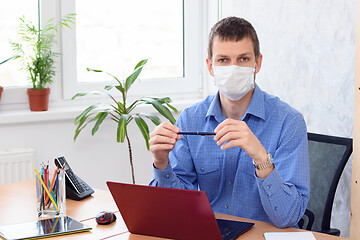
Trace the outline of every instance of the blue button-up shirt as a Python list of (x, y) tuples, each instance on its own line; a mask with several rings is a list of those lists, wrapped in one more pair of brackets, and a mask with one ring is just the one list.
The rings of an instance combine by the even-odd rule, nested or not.
[[(162, 170), (154, 169), (154, 176), (150, 185), (157, 186), (205, 191), (214, 211), (262, 221), (271, 222), (278, 227), (295, 226), (304, 213), (309, 197), (309, 173), (307, 131), (303, 116), (296, 110), (278, 98), (264, 92), (256, 85), (249, 105), (246, 112), (240, 121), (244, 121), (265, 148), (273, 157), (275, 168), (266, 179), (257, 178), (252, 160), (245, 151), (238, 147), (222, 150), (210, 136), (197, 136), (183, 135), (169, 155), (170, 163), (166, 169)], [(222, 114), (219, 93), (209, 96), (203, 101), (184, 110), (175, 124), (183, 131), (213, 131), (226, 117)]]

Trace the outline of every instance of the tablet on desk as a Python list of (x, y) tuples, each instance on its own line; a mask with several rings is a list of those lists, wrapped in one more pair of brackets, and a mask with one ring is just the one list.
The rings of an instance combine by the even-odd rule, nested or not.
[(89, 227), (68, 216), (55, 218), (45, 219), (36, 221), (23, 223), (0, 226), (0, 239), (10, 240), (9, 239), (15, 240), (26, 239), (35, 239), (53, 236), (68, 234), (87, 231), (91, 230), (91, 227)]

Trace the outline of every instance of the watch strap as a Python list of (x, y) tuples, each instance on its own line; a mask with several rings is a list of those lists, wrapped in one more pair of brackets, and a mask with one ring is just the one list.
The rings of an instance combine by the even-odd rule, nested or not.
[(267, 161), (264, 163), (258, 164), (257, 165), (253, 159), (253, 163), (256, 169), (261, 170), (265, 169), (273, 165), (273, 160), (272, 156), (268, 151), (267, 154)]

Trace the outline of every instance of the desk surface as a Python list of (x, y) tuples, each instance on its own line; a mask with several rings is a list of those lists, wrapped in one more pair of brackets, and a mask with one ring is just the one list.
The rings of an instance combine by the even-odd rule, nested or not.
[[(123, 220), (111, 196), (110, 192), (102, 190), (95, 189), (95, 193), (91, 196), (81, 201), (77, 201), (66, 199), (66, 203), (67, 207), (66, 214), (80, 221), (93, 228), (90, 232), (78, 233), (65, 236), (61, 236), (61, 239), (83, 239), (136, 240), (143, 240), (164, 239), (133, 234), (129, 233)], [(35, 179), (0, 186), (0, 210), (1, 216), (0, 221), (0, 225), (3, 225), (38, 220), (37, 216), (35, 191)], [(263, 232), (284, 232), (304, 231), (304, 230), (292, 228), (280, 229), (269, 223), (242, 218), (219, 213), (215, 213), (216, 218), (253, 222), (255, 223), (254, 227), (239, 237), (238, 239), (255, 240), (263, 239)], [(117, 219), (115, 223), (108, 225), (98, 225), (94, 219), (99, 212), (105, 210), (116, 211)], [(342, 238), (314, 232), (314, 235), (317, 240), (344, 240), (347, 238)], [(59, 239), (59, 237), (45, 238), (46, 239)]]

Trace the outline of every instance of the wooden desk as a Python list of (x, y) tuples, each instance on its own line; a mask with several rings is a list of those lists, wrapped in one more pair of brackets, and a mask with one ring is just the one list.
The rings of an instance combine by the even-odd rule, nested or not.
[[(99, 239), (123, 232), (127, 232), (126, 226), (119, 213), (116, 205), (112, 198), (110, 192), (102, 190), (95, 189), (95, 193), (91, 196), (81, 201), (66, 199), (66, 215), (70, 216), (75, 219), (93, 228), (90, 232), (78, 233), (59, 237), (47, 238), (45, 239)], [(35, 179), (19, 182), (0, 186), (0, 225), (4, 225), (38, 220), (37, 213)], [(98, 225), (95, 221), (95, 216), (100, 212), (105, 210), (117, 212), (117, 220), (114, 224), (103, 226), (105, 225)]]
[[(46, 239), (63, 239), (67, 240), (98, 239), (121, 240), (155, 240), (164, 238), (160, 238), (138, 235), (129, 233), (123, 220), (111, 196), (110, 192), (102, 190), (95, 189), (95, 193), (91, 196), (81, 201), (76, 201), (67, 199), (66, 202), (67, 207), (66, 214), (93, 228), (90, 232), (78, 233), (59, 237), (45, 238)], [(3, 225), (38, 220), (37, 216), (35, 191), (35, 179), (0, 186), (0, 225)], [(216, 218), (253, 222), (255, 223), (254, 227), (239, 237), (238, 239), (255, 240), (263, 239), (263, 232), (291, 232), (304, 230), (292, 228), (280, 229), (269, 223), (242, 218), (219, 213), (215, 213)], [(117, 221), (109, 225), (98, 225), (95, 221), (95, 217), (99, 212), (104, 210), (115, 211), (117, 216)], [(314, 232), (314, 235), (317, 240), (344, 240), (347, 238), (342, 238)]]

